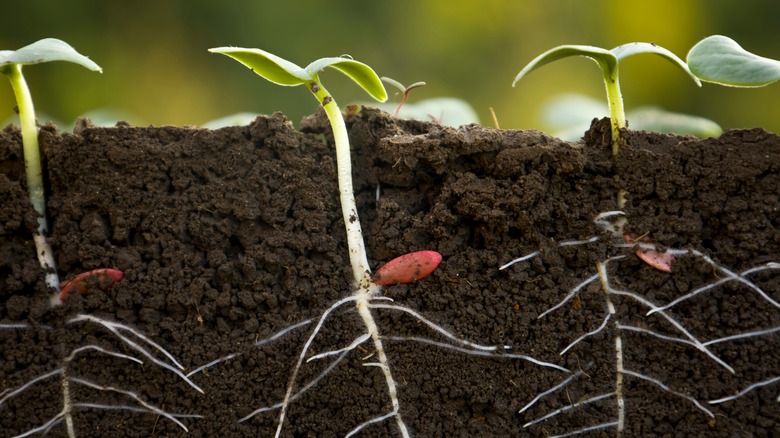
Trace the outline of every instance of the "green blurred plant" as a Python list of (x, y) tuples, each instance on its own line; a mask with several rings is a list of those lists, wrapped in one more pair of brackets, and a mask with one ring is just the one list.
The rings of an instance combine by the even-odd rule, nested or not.
[[(470, 124), (479, 124), (479, 118), (476, 112), (472, 106), (464, 100), (452, 97), (436, 97), (422, 100), (414, 103), (406, 103), (400, 110), (397, 117), (404, 119), (411, 119), (425, 121), (429, 121), (446, 126), (457, 127)], [(392, 112), (397, 109), (396, 104), (384, 103), (374, 105), (385, 112)]]
[(611, 121), (612, 133), (612, 147), (613, 155), (617, 155), (620, 141), (620, 129), (626, 128), (626, 120), (619, 80), (619, 62), (632, 55), (648, 53), (660, 55), (667, 59), (690, 75), (695, 82), (700, 86), (700, 81), (690, 72), (686, 63), (667, 49), (652, 43), (635, 42), (622, 45), (609, 50), (598, 47), (583, 45), (562, 45), (546, 51), (531, 61), (518, 73), (513, 82), (513, 88), (518, 81), (529, 73), (546, 64), (564, 58), (574, 56), (582, 56), (594, 60), (601, 68), (606, 89)]
[[(568, 93), (554, 97), (544, 105), (542, 113), (545, 125), (553, 131), (553, 135), (567, 141), (575, 141), (581, 138), (590, 125), (594, 117), (608, 116), (608, 109), (603, 101), (589, 96), (573, 93)], [(667, 111), (661, 108), (653, 106), (642, 106), (626, 111), (627, 122), (633, 130), (640, 130), (671, 134), (693, 135), (700, 138), (713, 137), (719, 136), (723, 130), (718, 124), (711, 120), (695, 116)]]
[(762, 87), (780, 80), (780, 61), (759, 56), (745, 50), (735, 41), (728, 37), (720, 35), (714, 35), (704, 38), (692, 47), (687, 56), (687, 63), (691, 72), (702, 81), (733, 87)]
[(95, 63), (79, 53), (68, 44), (58, 39), (46, 38), (14, 51), (5, 50), (0, 52), (0, 72), (9, 79), (15, 95), (20, 120), (28, 197), (38, 215), (38, 223), (37, 234), (34, 238), (39, 261), (46, 274), (46, 285), (55, 290), (51, 302), (53, 306), (59, 304), (59, 282), (52, 250), (46, 239), (49, 228), (45, 210), (46, 203), (35, 113), (31, 94), (22, 72), (22, 66), (54, 61), (65, 61), (72, 62), (94, 71), (102, 72), (101, 68)]

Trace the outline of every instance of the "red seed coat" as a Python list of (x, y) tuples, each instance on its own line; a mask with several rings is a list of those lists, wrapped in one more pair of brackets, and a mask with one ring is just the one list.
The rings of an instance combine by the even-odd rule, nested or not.
[(427, 250), (402, 255), (392, 260), (378, 269), (372, 276), (374, 283), (378, 285), (389, 285), (403, 283), (410, 283), (426, 277), (436, 269), (442, 260), (442, 256), (438, 252)]
[[(663, 272), (671, 272), (672, 270), (671, 266), (675, 260), (675, 256), (666, 252), (661, 252), (653, 250), (639, 248), (635, 253), (642, 261), (656, 269)], [(624, 238), (627, 242), (631, 242), (635, 240), (630, 235), (626, 234)]]
[(82, 295), (90, 288), (90, 282), (103, 289), (109, 288), (124, 277), (124, 272), (113, 269), (104, 268), (81, 273), (72, 280), (68, 282), (63, 282), (59, 298), (61, 302), (66, 298), (69, 293), (73, 290)]
[(671, 266), (675, 259), (674, 255), (664, 252), (660, 252), (652, 250), (643, 250), (641, 249), (636, 251), (636, 255), (647, 264), (660, 271), (665, 272), (671, 272), (672, 270)]

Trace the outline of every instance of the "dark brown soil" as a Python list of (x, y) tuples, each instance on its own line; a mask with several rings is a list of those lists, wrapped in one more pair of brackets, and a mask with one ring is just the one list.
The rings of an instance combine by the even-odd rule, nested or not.
[[(726, 132), (719, 140), (629, 132), (617, 160), (610, 155), (607, 121), (596, 122), (582, 143), (565, 143), (536, 131), (503, 131), (472, 126), (455, 129), (420, 122), (398, 121), (373, 109), (353, 109), (347, 118), (353, 147), (355, 186), (370, 259), (374, 268), (399, 255), (424, 248), (439, 251), (445, 259), (436, 273), (415, 284), (387, 287), (385, 295), (465, 339), (488, 345), (513, 345), (512, 351), (584, 373), (562, 390), (545, 397), (521, 415), (518, 411), (538, 394), (562, 382), (569, 374), (518, 359), (478, 357), (412, 341), (384, 341), (398, 385), (402, 416), (415, 437), (545, 436), (618, 420), (615, 398), (581, 406), (527, 428), (522, 425), (564, 406), (616, 390), (615, 334), (622, 336), (625, 369), (657, 379), (677, 394), (630, 374), (624, 375), (625, 436), (767, 436), (780, 434), (780, 382), (751, 391), (739, 399), (710, 406), (707, 401), (734, 394), (752, 384), (780, 375), (778, 333), (710, 345), (710, 350), (736, 370), (733, 374), (693, 346), (617, 328), (617, 322), (680, 338), (684, 336), (658, 314), (646, 317), (647, 306), (611, 293), (617, 314), (602, 331), (583, 340), (561, 357), (560, 350), (604, 321), (607, 297), (597, 280), (544, 319), (536, 317), (562, 300), (572, 288), (597, 273), (597, 263), (617, 254), (626, 256), (607, 265), (610, 284), (661, 305), (725, 276), (698, 257), (680, 257), (669, 274), (653, 269), (593, 224), (596, 214), (617, 209), (617, 192), (624, 189), (629, 233), (662, 246), (698, 250), (734, 273), (780, 259), (780, 138), (759, 129)], [(168, 412), (203, 416), (182, 419), (194, 437), (273, 436), (279, 411), (262, 413), (241, 424), (239, 418), (283, 400), (291, 369), (312, 329), (310, 324), (261, 347), (254, 343), (298, 322), (319, 317), (332, 303), (351, 294), (344, 231), (337, 195), (335, 157), (322, 113), (304, 120), (298, 132), (280, 113), (247, 126), (213, 131), (174, 127), (93, 128), (84, 123), (71, 135), (43, 127), (40, 136), (47, 160), (52, 238), (61, 278), (68, 279), (91, 269), (112, 267), (127, 275), (108, 291), (95, 287), (52, 310), (32, 241), (34, 217), (26, 198), (19, 132), (11, 127), (0, 133), (0, 324), (27, 324), (0, 329), (0, 395), (60, 366), (73, 349), (92, 343), (144, 359), (104, 327), (88, 322), (65, 323), (81, 312), (132, 326), (172, 353), (188, 371), (231, 353), (240, 354), (191, 377), (206, 393), (200, 394), (172, 373), (144, 360), (144, 365), (92, 351), (77, 354), (67, 375), (130, 391)], [(291, 404), (282, 436), (342, 437), (362, 422), (391, 410), (381, 371), (363, 365), (372, 352), (370, 341), (354, 351), (314, 388)], [(668, 311), (700, 342), (780, 326), (780, 310), (743, 283), (728, 281)], [(147, 413), (81, 407), (75, 409), (74, 422), (78, 436), (180, 436), (184, 432), (167, 419)], [(42, 425), (63, 408), (58, 376), (38, 382), (0, 404), (0, 436), (13, 436)], [(309, 354), (342, 348), (365, 331), (350, 305), (328, 317)], [(446, 340), (407, 314), (375, 309), (382, 335)], [(126, 395), (70, 384), (74, 402), (138, 405)], [(775, 300), (780, 300), (780, 269), (771, 269), (744, 276)], [(400, 436), (393, 420), (366, 427), (359, 436)], [(296, 388), (316, 377), (330, 362), (325, 359), (303, 365)], [(499, 271), (503, 263), (538, 250), (541, 255)], [(558, 243), (597, 236), (597, 243), (560, 247)], [(694, 398), (713, 412), (712, 419), (679, 393)], [(53, 425), (48, 436), (66, 436), (65, 424)], [(590, 435), (616, 435), (614, 427)]]

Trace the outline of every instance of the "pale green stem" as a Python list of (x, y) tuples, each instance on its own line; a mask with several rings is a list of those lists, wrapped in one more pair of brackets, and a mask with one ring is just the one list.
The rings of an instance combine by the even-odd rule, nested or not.
[(617, 155), (621, 129), (626, 127), (625, 113), (622, 96), (619, 82), (617, 65), (612, 73), (609, 69), (602, 66), (605, 84), (607, 92), (607, 97), (610, 111), (610, 115), (612, 135), (612, 146), (613, 156)]
[(356, 288), (355, 294), (359, 297), (356, 301), (356, 307), (376, 348), (378, 364), (384, 375), (396, 422), (403, 437), (408, 438), (409, 434), (400, 414), (396, 383), (392, 375), (378, 328), (368, 306), (370, 299), (381, 292), (381, 288), (373, 283), (370, 278), (370, 270), (354, 195), (351, 168), (351, 153), (348, 134), (343, 117), (336, 103), (315, 75), (314, 80), (305, 84), (321, 104), (326, 113), (332, 129), (335, 143), (339, 192), (346, 231), (349, 256)]
[(370, 281), (369, 274), (370, 270), (354, 195), (351, 170), (351, 153), (347, 129), (342, 115), (336, 103), (318, 79), (306, 84), (321, 104), (326, 113), (333, 131), (336, 152), (338, 184), (343, 217), (345, 223), (349, 256), (353, 272), (353, 278), (358, 288), (367, 288)]
[(53, 252), (45, 237), (49, 230), (45, 209), (46, 205), (38, 135), (35, 119), (35, 112), (30, 92), (21, 70), (22, 66), (17, 64), (10, 64), (1, 71), (8, 77), (15, 94), (19, 113), (23, 145), (23, 153), (28, 194), (29, 199), (38, 216), (37, 221), (38, 225), (37, 234), (34, 238), (38, 259), (41, 266), (46, 272), (45, 279), (47, 286), (55, 290), (51, 301), (52, 305), (59, 304), (59, 280), (57, 275)]
[(40, 154), (34, 108), (30, 92), (21, 71), (21, 65), (13, 64), (8, 66), (6, 73), (10, 81), (15, 94), (19, 113), (23, 145), (23, 154), (25, 167), (28, 196), (35, 210), (39, 214), (38, 225), (39, 235), (49, 230), (45, 218), (45, 198)]

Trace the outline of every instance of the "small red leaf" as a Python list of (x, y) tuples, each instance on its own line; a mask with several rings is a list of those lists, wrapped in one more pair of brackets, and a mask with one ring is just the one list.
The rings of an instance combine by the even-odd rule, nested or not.
[(67, 282), (63, 282), (59, 298), (62, 302), (72, 290), (82, 295), (85, 294), (91, 284), (96, 285), (102, 289), (107, 289), (124, 277), (124, 272), (114, 269), (104, 268), (81, 273), (72, 280)]
[(410, 283), (426, 277), (436, 269), (442, 260), (442, 256), (438, 252), (427, 250), (402, 255), (392, 260), (378, 269), (372, 276), (373, 282), (378, 285), (389, 285), (403, 283)]

